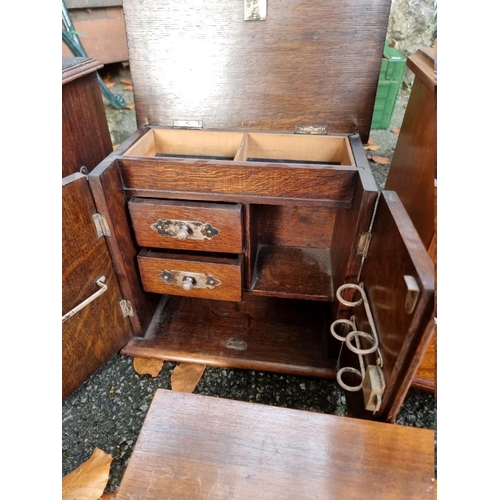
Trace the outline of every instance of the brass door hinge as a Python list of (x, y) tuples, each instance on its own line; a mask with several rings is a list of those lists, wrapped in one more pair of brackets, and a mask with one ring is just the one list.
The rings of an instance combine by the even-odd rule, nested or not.
[(120, 302), (120, 306), (124, 317), (130, 316), (134, 316), (134, 314), (131, 302), (127, 300), (121, 300)]
[(92, 217), (96, 230), (98, 239), (102, 236), (111, 236), (111, 235), (108, 224), (105, 217), (99, 213), (95, 213)]
[(363, 232), (360, 237), (358, 244), (357, 253), (357, 255), (362, 255), (360, 256), (366, 257), (369, 247), (371, 240), (371, 236), (372, 236), (370, 232)]

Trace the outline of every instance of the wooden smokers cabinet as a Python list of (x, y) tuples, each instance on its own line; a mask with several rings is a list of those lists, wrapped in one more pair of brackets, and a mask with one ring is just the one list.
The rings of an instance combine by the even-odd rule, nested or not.
[(123, 293), (131, 306), (130, 322), (134, 335), (121, 351), (129, 356), (204, 363), (215, 366), (334, 378), (341, 371), (341, 384), (359, 389), (349, 393), (353, 415), (393, 421), (402, 402), (432, 331), (433, 297), (433, 265), (395, 192), (379, 192), (362, 147), (368, 136), (390, 5), (389, 0), (321, 2), (268, 2), (265, 16), (245, 20), (243, 1), (187, 1), (180, 7), (172, 1), (145, 2), (123, 1), (139, 129), (87, 176), (99, 213), (106, 221), (110, 234), (106, 237)]

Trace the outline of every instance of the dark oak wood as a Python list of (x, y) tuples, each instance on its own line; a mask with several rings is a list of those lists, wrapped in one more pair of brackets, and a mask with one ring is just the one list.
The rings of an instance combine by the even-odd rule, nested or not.
[[(396, 192), (382, 191), (373, 225), (371, 243), (361, 271), (360, 280), (364, 285), (376, 326), (383, 359), (383, 369), (386, 385), (381, 407), (376, 418), (390, 421), (394, 420), (408, 390), (421, 358), (431, 338), (434, 307), (434, 266)], [(418, 284), (419, 294), (414, 311), (409, 313), (406, 309), (407, 288), (404, 276), (412, 276)], [(360, 312), (358, 327), (363, 331), (372, 331), (365, 319), (363, 308), (357, 307)]]
[(103, 276), (108, 289), (87, 306), (62, 323), (62, 395), (64, 399), (70, 394), (125, 344), (133, 335), (129, 319), (123, 316), (120, 306), (122, 296), (114, 268), (105, 239), (97, 236), (92, 216), (96, 211), (86, 177), (77, 173), (63, 178), (62, 203), (62, 313), (64, 315), (99, 290), (96, 281)]
[[(173, 361), (196, 362), (213, 366), (268, 371), (280, 373), (332, 378), (336, 375), (335, 360), (328, 357), (326, 345), (326, 332), (331, 321), (329, 303), (323, 302), (260, 297), (245, 293), (240, 303), (169, 296), (165, 298), (144, 338), (134, 338), (121, 350), (124, 355), (149, 357)], [(246, 343), (243, 350), (235, 348), (241, 340)]]
[(194, 0), (184, 1), (181, 9), (177, 2), (146, 0), (141, 2), (125, 1), (123, 6), (125, 15), (130, 64), (134, 80), (134, 95), (138, 124), (172, 125), (174, 120), (203, 120), (205, 128), (223, 129), (238, 128), (293, 131), (295, 126), (300, 123), (327, 125), (332, 132), (359, 132), (364, 143), (368, 138), (390, 8), (389, 0), (341, 0), (334, 2), (306, 2), (278, 0), (268, 3), (267, 19), (263, 21), (243, 21), (243, 3), (211, 0), (200, 3)]
[[(436, 203), (437, 190), (434, 183), (437, 178), (437, 79), (434, 69), (435, 49), (425, 48), (418, 51), (407, 59), (407, 65), (415, 74), (414, 82), (386, 182), (386, 188), (397, 192), (431, 257), (436, 265)], [(435, 389), (436, 379), (436, 356), (435, 352), (436, 340), (435, 334), (429, 348), (422, 360), (422, 366), (417, 375), (414, 385), (431, 391)]]
[(180, 393), (158, 389), (152, 402), (117, 494), (117, 499), (141, 498), (151, 500), (170, 498), (183, 499), (266, 499), (273, 500), (311, 498), (330, 500), (336, 498), (360, 499), (434, 499), (434, 433), (430, 430), (378, 423), (198, 395)]
[[(339, 350), (330, 333), (332, 319), (347, 316), (349, 309), (339, 307), (334, 295), (340, 284), (363, 282), (369, 292), (380, 334), (387, 387), (380, 413), (368, 416), (363, 404), (353, 415), (384, 420), (393, 420), (429, 338), (433, 291), (428, 259), (421, 257), (422, 244), (399, 199), (391, 192), (382, 193), (381, 208), (375, 211), (379, 191), (363, 149), (368, 133), (390, 1), (340, 0), (331, 4), (276, 1), (270, 4), (267, 21), (243, 22), (241, 5), (210, 0), (200, 4), (189, 0), (181, 7), (170, 0), (136, 2), (125, 2), (139, 123), (145, 124), (88, 176), (99, 211), (109, 219), (111, 235), (107, 238), (123, 292), (134, 308), (133, 326), (136, 337), (121, 351), (128, 355), (321, 377), (335, 377)], [(148, 229), (165, 207), (177, 217), (209, 213), (218, 205), (234, 211), (223, 220), (235, 238), (214, 252), (208, 246), (177, 241), (170, 247), (152, 250), (164, 242)], [(224, 283), (219, 288), (199, 290), (174, 289), (158, 276), (165, 271), (209, 273)], [(415, 313), (406, 314), (404, 275), (415, 275), (422, 292)], [(297, 123), (333, 126), (327, 136), (306, 136), (292, 133)], [(204, 130), (172, 128), (173, 120), (203, 120)], [(361, 243), (373, 226), (374, 232), (368, 254)], [(221, 258), (225, 260), (222, 280), (215, 272), (223, 268)], [(366, 330), (366, 318), (360, 317), (360, 327)], [(194, 46), (196, 65), (191, 65)]]
[(329, 249), (307, 248), (267, 245), (260, 245), (258, 251), (256, 259), (255, 273), (251, 293), (268, 296), (311, 299), (316, 300), (331, 300), (333, 296), (330, 254)]
[[(167, 200), (155, 200), (136, 198), (131, 198), (128, 205), (136, 240), (139, 246), (146, 247), (185, 250), (196, 250), (204, 252), (241, 253), (243, 247), (242, 224), (242, 204), (224, 204), (193, 202), (183, 202)], [(219, 233), (211, 238), (178, 240), (180, 239), (161, 234), (150, 227), (159, 220), (171, 220), (189, 222), (200, 222), (204, 224), (209, 224)]]
[(103, 65), (90, 58), (66, 58), (62, 57), (62, 177), (79, 171), (83, 165), (90, 171), (104, 158), (113, 151), (111, 137), (109, 131), (103, 102), (97, 79), (96, 72)]
[(123, 157), (118, 160), (120, 165), (124, 186), (129, 195), (165, 198), (195, 199), (200, 200), (276, 203), (276, 200), (284, 200), (290, 203), (297, 203), (304, 200), (313, 200), (332, 207), (350, 208), (354, 180), (358, 171), (353, 167), (281, 165), (246, 162), (219, 162), (206, 160), (153, 158), (133, 159)]
[[(98, 212), (105, 217), (110, 230), (110, 234), (107, 240), (120, 284), (125, 299), (131, 302), (134, 313), (130, 318), (135, 334), (140, 335), (144, 334), (157, 306), (159, 298), (144, 291), (140, 277), (136, 258), (139, 250), (134, 240), (127, 207), (127, 199), (123, 191), (121, 178), (118, 166), (111, 154), (91, 172), (88, 177)], [(140, 135), (140, 130), (135, 136)]]
[[(138, 256), (139, 267), (143, 286), (146, 291), (163, 294), (168, 294), (216, 300), (222, 300), (237, 301), (241, 300), (242, 290), (242, 257), (231, 258), (219, 258), (211, 256), (176, 254), (143, 249)], [(174, 284), (169, 284), (158, 275), (166, 272), (176, 271), (188, 273), (198, 273), (212, 277), (221, 283), (211, 288), (199, 288), (195, 287), (190, 290), (186, 291), (181, 287)]]
[[(332, 250), (332, 277), (334, 290), (346, 283), (359, 283), (359, 274), (363, 259), (363, 255), (359, 248), (362, 235), (370, 231), (370, 226), (375, 210), (379, 190), (368, 163), (363, 147), (358, 138), (354, 137), (351, 141), (351, 146), (356, 163), (359, 167), (359, 174), (355, 184), (351, 210), (339, 210), (336, 217), (334, 230), (332, 234), (331, 246)], [(334, 305), (334, 317), (340, 317), (344, 315), (342, 306), (335, 300)], [(349, 294), (345, 294), (348, 299)]]
[[(434, 233), (434, 180), (437, 176), (437, 117), (436, 113), (437, 97), (437, 83), (431, 88), (416, 76), (412, 89), (391, 164), (386, 183), (386, 189), (397, 192), (417, 230), (424, 245), (428, 248)], [(434, 64), (433, 60), (428, 59), (426, 66), (431, 66), (433, 73)]]

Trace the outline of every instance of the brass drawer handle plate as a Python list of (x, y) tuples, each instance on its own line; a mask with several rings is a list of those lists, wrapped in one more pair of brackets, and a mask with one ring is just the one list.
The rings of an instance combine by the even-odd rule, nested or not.
[(172, 220), (168, 219), (164, 220), (160, 219), (149, 227), (163, 236), (167, 236), (181, 240), (191, 239), (192, 240), (202, 240), (206, 239), (210, 240), (221, 233), (220, 231), (208, 223), (204, 223), (197, 221), (192, 221)]
[(222, 284), (222, 282), (210, 275), (202, 273), (185, 272), (173, 270), (169, 271), (165, 270), (157, 276), (162, 279), (169, 285), (173, 285), (182, 287), (184, 291), (189, 291), (192, 289), (212, 289)]
[(62, 316), (62, 321), (63, 323), (92, 302), (98, 297), (107, 291), (108, 287), (104, 283), (106, 278), (103, 276), (96, 281), (96, 284), (100, 289), (85, 300), (71, 310), (69, 312)]

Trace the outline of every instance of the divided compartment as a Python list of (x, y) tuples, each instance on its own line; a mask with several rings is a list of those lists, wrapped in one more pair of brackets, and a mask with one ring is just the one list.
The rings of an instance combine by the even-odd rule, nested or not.
[(122, 156), (145, 157), (155, 157), (200, 159), (222, 161), (237, 161), (287, 163), (298, 163), (345, 166), (356, 166), (347, 135), (305, 135), (289, 133), (262, 133), (227, 131), (152, 128), (147, 132), (131, 147)]
[(123, 156), (148, 157), (163, 157), (220, 160), (233, 161), (245, 135), (243, 132), (210, 131), (206, 130), (172, 129), (152, 128), (147, 132), (130, 148), (125, 152)]
[(319, 135), (282, 134), (276, 133), (249, 133), (246, 142), (246, 161), (292, 163), (303, 163), (348, 166), (356, 166), (348, 139), (344, 136)]

